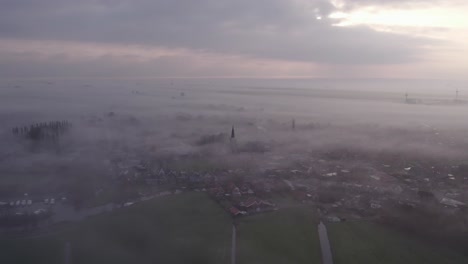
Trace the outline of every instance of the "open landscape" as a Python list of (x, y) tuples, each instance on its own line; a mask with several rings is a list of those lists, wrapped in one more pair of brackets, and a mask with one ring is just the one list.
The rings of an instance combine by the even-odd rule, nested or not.
[(238, 224), (238, 263), (283, 263), (287, 262), (300, 263), (321, 263), (320, 248), (316, 226), (318, 224), (318, 220), (312, 208), (291, 208), (241, 219)]
[(308, 264), (468, 264), (468, 1), (462, 0), (138, 0), (0, 0), (0, 264)]
[[(69, 262), (76, 263), (176, 263), (229, 263), (230, 251), (231, 222), (229, 216), (203, 194), (192, 193), (168, 197), (163, 197), (127, 208), (92, 217), (80, 223), (61, 226), (36, 235), (31, 238), (21, 237), (0, 240), (2, 251), (0, 255), (0, 262), (6, 263), (63, 263), (65, 258), (70, 258)], [(71, 251), (67, 254), (67, 244)]]
[(390, 229), (367, 222), (350, 222), (346, 223), (334, 223), (329, 226), (329, 231), (334, 257), (334, 263), (439, 263), (465, 263), (467, 260), (466, 256), (459, 254), (450, 247), (431, 243), (420, 239), (416, 239), (407, 234), (398, 231), (394, 229)]
[[(335, 263), (466, 263), (468, 181), (467, 126), (468, 114), (462, 101), (449, 104), (416, 104), (406, 101), (403, 93), (387, 91), (385, 86), (371, 91), (365, 89), (369, 84), (356, 80), (345, 83), (328, 80), (279, 80), (275, 82), (258, 80), (183, 79), (178, 80), (66, 80), (51, 82), (39, 80), (3, 82), (0, 91), (3, 130), (0, 135), (0, 228), (2, 232), (0, 262), (13, 263), (193, 263), (320, 263), (323, 255), (317, 227), (322, 221), (328, 230), (331, 252)], [(445, 98), (442, 91), (427, 92), (414, 91), (418, 98)], [(408, 84), (396, 82), (395, 87)]]

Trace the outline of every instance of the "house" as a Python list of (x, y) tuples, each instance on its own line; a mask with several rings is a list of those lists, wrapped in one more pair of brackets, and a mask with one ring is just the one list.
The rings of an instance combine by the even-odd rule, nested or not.
[(264, 200), (260, 200), (258, 203), (260, 206), (265, 207), (273, 207), (277, 206), (275, 204)]
[(207, 173), (203, 176), (204, 179), (204, 183), (207, 184), (212, 184), (217, 183), (217, 177), (210, 175), (212, 174)]
[(232, 196), (236, 197), (240, 197), (242, 195), (238, 187), (236, 187), (232, 189)]
[(166, 174), (164, 170), (164, 169), (161, 168), (157, 173), (158, 176), (161, 177), (166, 176)]
[(229, 210), (231, 214), (235, 217), (241, 215), (243, 215), (247, 212), (243, 211), (240, 211), (238, 208), (234, 207), (230, 207), (230, 209)]
[(440, 202), (441, 204), (454, 207), (465, 206), (466, 204), (462, 202), (452, 199), (444, 197), (440, 200)]
[(249, 197), (249, 198), (245, 200), (240, 202), (239, 205), (241, 207), (248, 209), (254, 208), (254, 207), (258, 206), (257, 198), (255, 197)]
[(223, 188), (222, 187), (218, 185), (219, 186), (216, 186), (212, 188), (208, 189), (209, 194), (214, 196), (219, 197), (223, 196), (225, 192)]
[(226, 185), (225, 195), (227, 196), (240, 197), (242, 195), (239, 188), (234, 184), (234, 183), (230, 182)]
[(239, 188), (242, 195), (254, 194), (254, 193), (249, 184), (247, 183), (243, 183), (245, 184), (242, 184), (240, 188)]
[(253, 185), (253, 190), (255, 193), (262, 194), (266, 193), (271, 192), (271, 185), (258, 181), (260, 182), (255, 182)]
[(239, 203), (239, 207), (249, 211), (254, 211), (252, 210), (258, 211), (262, 208), (276, 207), (275, 206), (275, 204), (269, 202), (264, 200), (259, 199), (255, 197), (249, 197), (249, 198)]
[(313, 198), (313, 196), (309, 193), (303, 190), (296, 190), (292, 192), (292, 195), (295, 200), (302, 202), (304, 202), (308, 200), (312, 200)]
[(127, 202), (122, 205), (125, 207), (126, 207), (130, 206), (134, 204), (134, 202)]

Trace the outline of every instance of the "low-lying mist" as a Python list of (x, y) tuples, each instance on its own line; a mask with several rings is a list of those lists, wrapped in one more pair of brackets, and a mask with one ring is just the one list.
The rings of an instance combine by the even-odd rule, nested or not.
[[(324, 157), (369, 162), (378, 157), (405, 165), (420, 161), (460, 163), (466, 160), (468, 143), (466, 138), (468, 114), (464, 104), (406, 104), (400, 82), (383, 89), (381, 84), (374, 91), (369, 83), (354, 81), (347, 82), (326, 80), (301, 82), (280, 80), (277, 86), (273, 80), (242, 80), (164, 80), (36, 80), (3, 82), (1, 88), (0, 120), (2, 124), (0, 139), (0, 173), (4, 179), (3, 184), (23, 184), (29, 188), (40, 186), (50, 191), (57, 191), (61, 188), (59, 179), (84, 176), (93, 178), (108, 177), (112, 173), (105, 168), (114, 159), (156, 160), (162, 157), (184, 155), (198, 155), (230, 169), (241, 167), (253, 171), (274, 167), (286, 167), (299, 161), (305, 164), (311, 159)], [(12, 128), (55, 120), (69, 120), (74, 127), (56, 143), (38, 143), (12, 134)], [(235, 130), (235, 151), (230, 135), (233, 126)], [(425, 98), (444, 93), (442, 89), (428, 94)], [(418, 94), (423, 98), (424, 87), (417, 87)], [(445, 99), (450, 97), (451, 91), (447, 91)]]

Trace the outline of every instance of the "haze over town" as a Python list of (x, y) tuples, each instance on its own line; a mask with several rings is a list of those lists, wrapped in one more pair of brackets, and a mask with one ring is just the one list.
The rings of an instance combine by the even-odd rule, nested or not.
[(468, 235), (468, 129), (467, 26), (468, 4), (463, 1), (274, 0), (226, 1), (203, 0), (111, 1), (6, 0), (0, 3), (0, 211), (0, 247), (9, 249), (0, 254), (0, 262), (21, 263), (155, 263), (320, 263), (466, 263)]

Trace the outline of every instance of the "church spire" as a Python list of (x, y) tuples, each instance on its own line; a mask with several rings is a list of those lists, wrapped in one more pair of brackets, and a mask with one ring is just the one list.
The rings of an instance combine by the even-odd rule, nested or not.
[(234, 126), (232, 126), (231, 135), (231, 140), (234, 139), (235, 139), (235, 133)]

